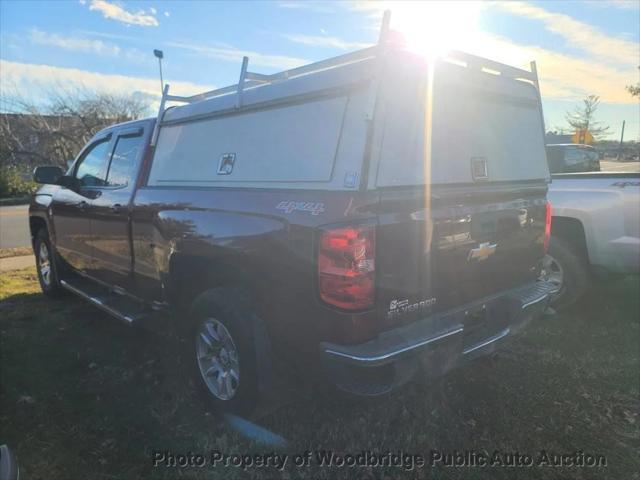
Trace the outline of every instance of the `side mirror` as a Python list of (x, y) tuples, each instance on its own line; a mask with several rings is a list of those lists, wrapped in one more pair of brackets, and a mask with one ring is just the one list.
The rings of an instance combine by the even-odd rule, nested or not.
[(58, 181), (64, 174), (63, 170), (57, 166), (39, 166), (34, 169), (33, 175), (33, 179), (36, 183), (43, 184), (56, 184)]
[(76, 191), (79, 189), (79, 183), (77, 179), (75, 177), (66, 175), (61, 175), (58, 179), (56, 183), (57, 184), (63, 187), (71, 190)]

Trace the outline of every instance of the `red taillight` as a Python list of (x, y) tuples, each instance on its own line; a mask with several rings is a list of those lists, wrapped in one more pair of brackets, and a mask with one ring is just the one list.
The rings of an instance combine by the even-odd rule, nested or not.
[(375, 228), (371, 226), (358, 226), (331, 229), (322, 232), (319, 244), (318, 261), (319, 291), (321, 299), (331, 305), (348, 310), (361, 310), (371, 307), (374, 301), (375, 273)]
[(544, 239), (543, 243), (545, 253), (548, 249), (551, 235), (552, 211), (551, 202), (546, 202), (545, 222)]

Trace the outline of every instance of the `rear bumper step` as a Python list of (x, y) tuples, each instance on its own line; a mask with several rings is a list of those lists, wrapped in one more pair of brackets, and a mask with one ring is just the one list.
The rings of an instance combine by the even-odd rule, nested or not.
[[(410, 324), (383, 333), (371, 341), (357, 345), (341, 345), (325, 342), (319, 345), (326, 369), (337, 385), (353, 393), (370, 394), (383, 393), (392, 389), (396, 384), (403, 383), (420, 369), (439, 374), (446, 372), (464, 361), (493, 352), (502, 341), (518, 332), (532, 319), (540, 315), (547, 306), (555, 288), (550, 283), (538, 281), (534, 283), (468, 304), (452, 311), (440, 313)], [(376, 369), (380, 373), (377, 387), (372, 387), (372, 378)], [(359, 388), (358, 375), (367, 378), (365, 388)], [(481, 322), (477, 321), (477, 312), (482, 312), (484, 317)]]
[(329, 344), (324, 344), (324, 354), (340, 358), (352, 363), (362, 366), (379, 366), (391, 362), (405, 354), (413, 353), (415, 350), (443, 340), (453, 335), (457, 335), (463, 332), (463, 326), (459, 325), (446, 332), (414, 342), (409, 342), (404, 345), (400, 345), (391, 349), (384, 349), (381, 353), (376, 353), (378, 345), (371, 343), (364, 344), (360, 346), (351, 347), (339, 347)]

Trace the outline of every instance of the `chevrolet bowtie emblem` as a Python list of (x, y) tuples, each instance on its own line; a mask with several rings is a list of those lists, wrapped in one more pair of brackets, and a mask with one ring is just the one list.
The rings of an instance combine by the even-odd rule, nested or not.
[(487, 259), (490, 255), (494, 254), (497, 246), (497, 244), (491, 244), (488, 242), (480, 243), (478, 247), (470, 250), (468, 256), (467, 260), (470, 261), (474, 259), (479, 261), (483, 261)]

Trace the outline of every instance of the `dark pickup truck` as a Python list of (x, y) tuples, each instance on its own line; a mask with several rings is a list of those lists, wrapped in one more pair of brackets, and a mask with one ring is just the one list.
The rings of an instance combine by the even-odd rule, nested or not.
[[(323, 379), (347, 392), (365, 395), (383, 394), (412, 378), (430, 378), (481, 355), (488, 354), (545, 308), (554, 287), (537, 279), (550, 235), (551, 211), (546, 198), (549, 179), (536, 74), (461, 53), (432, 62), (384, 42), (368, 49), (278, 74), (266, 75), (249, 72), (244, 60), (240, 84), (191, 97), (175, 97), (166, 86), (158, 117), (113, 126), (98, 133), (80, 153), (66, 174), (56, 167), (39, 167), (33, 176), (44, 185), (34, 196), (30, 209), (30, 224), (41, 287), (47, 295), (69, 290), (128, 323), (149, 322), (161, 311), (187, 330), (194, 375), (215, 406), (224, 411), (249, 411), (279, 371), (300, 370), (305, 378)], [(165, 108), (167, 101), (185, 104)]]

